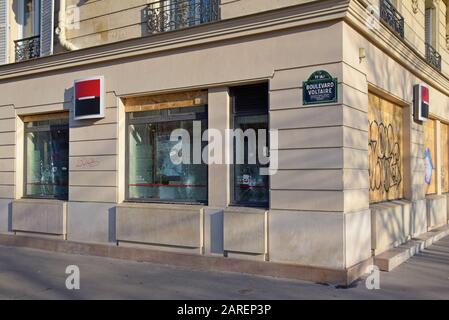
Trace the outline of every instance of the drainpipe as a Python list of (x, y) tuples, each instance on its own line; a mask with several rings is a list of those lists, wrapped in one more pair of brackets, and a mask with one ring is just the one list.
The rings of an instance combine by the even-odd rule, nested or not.
[(77, 50), (78, 49), (74, 44), (67, 40), (66, 35), (66, 0), (60, 0), (60, 4), (58, 18), (58, 26), (56, 30), (56, 34), (58, 35), (59, 41), (63, 48), (69, 51)]

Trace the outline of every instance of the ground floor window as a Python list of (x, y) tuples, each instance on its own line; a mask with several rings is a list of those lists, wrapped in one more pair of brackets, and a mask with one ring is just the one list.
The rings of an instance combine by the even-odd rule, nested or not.
[(371, 203), (400, 199), (404, 197), (403, 168), (403, 109), (391, 102), (374, 94), (370, 93), (369, 98), (368, 122), (369, 128), (368, 136), (369, 156), (369, 185), (370, 189), (369, 196)]
[(25, 171), (25, 197), (52, 198), (64, 200), (68, 200), (68, 175), (69, 143), (69, 129), (68, 118), (66, 115), (58, 116), (52, 118), (44, 121), (45, 117), (35, 121), (30, 121), (25, 123), (25, 154), (26, 158)]
[[(233, 109), (233, 125), (235, 134), (239, 129), (244, 133), (249, 133), (244, 135), (245, 139), (243, 145), (239, 145), (237, 141), (234, 141), (233, 146), (234, 157), (232, 175), (233, 204), (263, 207), (268, 207), (269, 199), (269, 176), (260, 174), (261, 167), (267, 167), (270, 165), (260, 163), (261, 153), (267, 153), (269, 144), (268, 141), (268, 84), (260, 84), (256, 85), (244, 86), (232, 88), (231, 92)], [(250, 145), (249, 137), (255, 137), (253, 146)], [(239, 153), (244, 159), (244, 161), (238, 161)], [(264, 136), (263, 132), (265, 132), (265, 141), (261, 140)], [(263, 144), (262, 148), (259, 147)]]
[[(183, 107), (135, 112), (128, 113), (128, 199), (136, 201), (174, 202), (193, 203), (206, 203), (208, 194), (208, 170), (207, 166), (200, 157), (199, 163), (194, 161), (198, 155), (194, 156), (195, 149), (194, 144), (199, 142), (202, 150), (207, 142), (201, 142), (201, 136), (207, 128), (207, 105), (199, 106)], [(171, 133), (180, 129), (185, 130), (190, 138), (188, 144), (189, 148), (178, 150), (176, 146), (180, 142), (171, 140)], [(190, 163), (178, 163), (174, 160), (182, 158), (184, 152), (189, 152)], [(162, 104), (158, 107), (163, 107), (168, 104)]]

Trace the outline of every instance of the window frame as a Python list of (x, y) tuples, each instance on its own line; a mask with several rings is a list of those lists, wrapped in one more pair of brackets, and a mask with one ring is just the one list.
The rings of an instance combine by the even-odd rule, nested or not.
[[(156, 109), (161, 112), (159, 116), (151, 117), (152, 116), (133, 118), (134, 113), (142, 113), (146, 111), (126, 112), (126, 122), (125, 171), (125, 202), (129, 203), (166, 204), (191, 205), (208, 205), (209, 191), (209, 170), (206, 170), (206, 201), (193, 201), (177, 200), (145, 199), (141, 199), (131, 198), (129, 193), (130, 173), (130, 147), (129, 126), (134, 125), (151, 124), (172, 122), (181, 121), (187, 121), (206, 120), (207, 126), (204, 130), (208, 130), (208, 104), (203, 104), (192, 107), (204, 107), (206, 111), (201, 113), (193, 112), (175, 115), (170, 114), (170, 110), (177, 109), (182, 109), (187, 107), (160, 109)], [(207, 168), (210, 167), (206, 164)]]
[[(231, 106), (230, 129), (235, 130), (236, 118), (240, 116), (256, 116), (267, 115), (267, 144), (269, 153), (271, 152), (270, 145), (271, 147), (269, 129), (270, 131), (270, 115), (269, 92), (269, 86), (268, 82), (258, 83), (233, 87), (230, 88)], [(248, 110), (237, 112), (236, 107), (236, 101), (234, 91), (236, 89), (247, 87), (256, 86), (258, 85), (266, 85), (267, 93), (266, 108), (262, 107), (249, 111)], [(229, 171), (230, 201), (230, 206), (235, 207), (245, 207), (252, 208), (269, 209), (271, 204), (271, 176), (267, 175), (268, 181), (268, 198), (266, 202), (262, 203), (240, 201), (236, 201), (235, 192), (235, 166), (234, 162), (235, 156), (235, 141), (233, 141), (233, 150), (229, 150), (232, 154), (232, 163), (229, 167)]]
[[(436, 47), (435, 40), (435, 8), (433, 7), (428, 7), (426, 8), (425, 9), (425, 43), (432, 46), (432, 47)], [(430, 21), (426, 21), (429, 19), (430, 17)], [(426, 15), (430, 15), (429, 17)]]
[[(18, 40), (25, 39), (24, 34), (24, 25), (25, 21), (24, 17), (25, 11), (24, 12), (25, 1), (27, 0), (19, 0), (18, 3)], [(33, 37), (40, 36), (41, 32), (41, 0), (32, 0), (36, 5), (37, 10), (35, 10), (34, 15), (34, 25), (33, 27), (34, 31), (34, 35), (33, 35), (29, 37)]]
[(28, 165), (28, 143), (27, 134), (34, 132), (50, 132), (50, 124), (42, 125), (30, 128), (26, 128), (28, 123), (42, 121), (67, 120), (67, 124), (64, 125), (70, 133), (69, 114), (65, 115), (61, 114), (60, 117), (52, 118), (51, 115), (38, 119), (31, 119), (27, 121), (24, 121), (23, 142), (24, 154), (23, 161), (23, 180), (22, 199), (35, 199), (50, 200), (69, 201), (69, 185), (70, 187), (69, 179), (70, 167), (69, 169), (70, 143), (70, 138), (67, 142), (68, 147), (68, 151), (67, 158), (68, 158), (67, 167), (68, 174), (67, 181), (67, 197), (62, 198), (55, 195), (52, 196), (28, 195), (27, 189), (28, 183), (28, 177), (27, 173)]

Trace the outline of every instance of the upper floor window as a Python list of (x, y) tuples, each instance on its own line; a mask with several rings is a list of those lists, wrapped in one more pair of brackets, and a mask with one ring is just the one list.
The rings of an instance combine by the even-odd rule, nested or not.
[(40, 35), (40, 8), (41, 0), (18, 0), (18, 11), (19, 29), (18, 40), (15, 41), (15, 58), (16, 62), (23, 61), (39, 57), (41, 52)]
[(446, 43), (446, 48), (449, 49), (449, 0), (444, 0), (442, 4), (443, 6), (443, 10), (445, 14), (445, 18), (444, 23), (445, 27)]
[(389, 29), (401, 38), (404, 38), (404, 19), (397, 9), (397, 1), (384, 0), (380, 0), (380, 18)]
[(180, 29), (193, 26), (218, 20), (220, 19), (219, 6), (220, 0), (162, 0), (150, 3), (147, 8), (147, 22), (150, 33), (156, 33)]
[(438, 8), (436, 8), (433, 0), (426, 0), (425, 15), (425, 36), (426, 58), (427, 62), (432, 66), (438, 70), (441, 70), (441, 56), (438, 52), (437, 47), (438, 49), (438, 20), (437, 18)]
[(19, 39), (29, 38), (32, 37), (40, 35), (40, 0), (19, 0)]
[(430, 45), (434, 47), (436, 47), (436, 15), (435, 13), (436, 9), (433, 5), (433, 1), (426, 1), (425, 16), (425, 42)]

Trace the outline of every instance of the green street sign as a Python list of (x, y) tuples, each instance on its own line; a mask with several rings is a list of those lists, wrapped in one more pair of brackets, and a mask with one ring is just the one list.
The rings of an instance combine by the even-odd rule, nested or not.
[(333, 77), (327, 72), (323, 70), (315, 72), (310, 76), (308, 80), (303, 82), (303, 105), (310, 105), (323, 104), (336, 103), (338, 100), (338, 79)]

